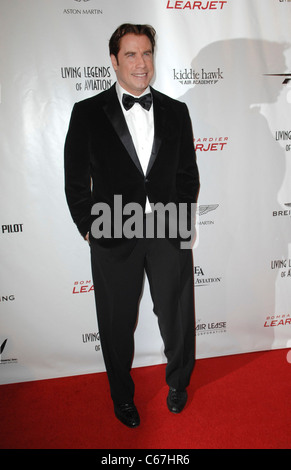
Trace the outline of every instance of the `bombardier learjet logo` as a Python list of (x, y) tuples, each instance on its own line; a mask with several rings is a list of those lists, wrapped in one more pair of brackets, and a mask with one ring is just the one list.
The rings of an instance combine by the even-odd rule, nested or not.
[(173, 0), (168, 0), (166, 8), (172, 10), (203, 10), (223, 10), (224, 6), (228, 3), (228, 0), (222, 0), (200, 1), (195, 1)]

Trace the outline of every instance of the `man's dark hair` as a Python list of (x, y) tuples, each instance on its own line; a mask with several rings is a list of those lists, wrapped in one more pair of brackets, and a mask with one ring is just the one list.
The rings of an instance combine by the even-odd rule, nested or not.
[(149, 38), (152, 46), (152, 52), (154, 52), (155, 44), (155, 36), (156, 32), (152, 26), (148, 25), (133, 24), (125, 23), (118, 27), (111, 37), (109, 43), (109, 49), (110, 55), (114, 55), (117, 58), (120, 48), (120, 41), (126, 34), (145, 35)]

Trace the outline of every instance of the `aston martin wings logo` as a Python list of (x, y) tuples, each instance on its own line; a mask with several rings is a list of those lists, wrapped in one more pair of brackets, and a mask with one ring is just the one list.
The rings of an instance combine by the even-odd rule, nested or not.
[(209, 212), (216, 210), (219, 205), (217, 204), (212, 204), (207, 205), (199, 205), (198, 208), (198, 212), (199, 216), (207, 214)]

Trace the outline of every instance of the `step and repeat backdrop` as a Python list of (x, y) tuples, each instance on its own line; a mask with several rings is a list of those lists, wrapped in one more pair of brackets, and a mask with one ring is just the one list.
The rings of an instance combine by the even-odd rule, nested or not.
[[(79, 234), (71, 219), (64, 196), (63, 148), (73, 103), (107, 90), (116, 82), (108, 51), (108, 41), (113, 31), (123, 22), (150, 23), (157, 30), (154, 88), (186, 103), (190, 112), (201, 182), (197, 214), (197, 238), (193, 248), (195, 284), (197, 359), (291, 347), (291, 0), (227, 0), (221, 1), (147, 0), (0, 0), (1, 65), (0, 72), (1, 169), (0, 174), (1, 202), (0, 227), (1, 256), (0, 313), (0, 384), (19, 382), (104, 371), (96, 315), (88, 245)], [(134, 368), (166, 362), (146, 278), (137, 325)]]

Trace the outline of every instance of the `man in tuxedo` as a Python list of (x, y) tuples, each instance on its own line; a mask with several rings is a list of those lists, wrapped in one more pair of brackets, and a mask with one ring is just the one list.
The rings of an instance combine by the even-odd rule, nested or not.
[[(186, 204), (188, 217), (191, 212), (189, 207), (196, 203), (199, 186), (199, 178), (194, 149), (190, 118), (186, 105), (155, 90), (149, 85), (154, 73), (155, 32), (151, 26), (124, 24), (115, 31), (109, 42), (110, 57), (118, 81), (108, 90), (74, 105), (65, 146), (65, 187), (68, 204), (73, 219), (83, 237), (90, 242), (92, 271), (95, 293), (97, 315), (102, 351), (107, 372), (116, 417), (128, 427), (137, 427), (141, 421), (134, 403), (134, 384), (130, 374), (134, 347), (134, 331), (137, 319), (138, 306), (145, 272), (148, 278), (154, 309), (164, 344), (167, 361), (166, 372), (166, 381), (169, 387), (167, 405), (170, 411), (180, 413), (187, 402), (187, 388), (194, 365), (194, 293), (192, 249), (181, 249), (179, 233), (176, 238), (155, 236), (147, 237), (144, 229), (140, 236), (114, 236), (114, 225), (110, 235), (97, 236), (93, 229), (95, 223), (101, 215), (93, 208), (102, 203), (111, 209), (110, 221), (114, 224), (116, 217), (116, 197), (120, 197), (122, 210), (129, 204), (134, 203), (142, 208), (145, 226), (154, 204)], [(124, 224), (129, 214), (122, 211), (121, 218)]]

